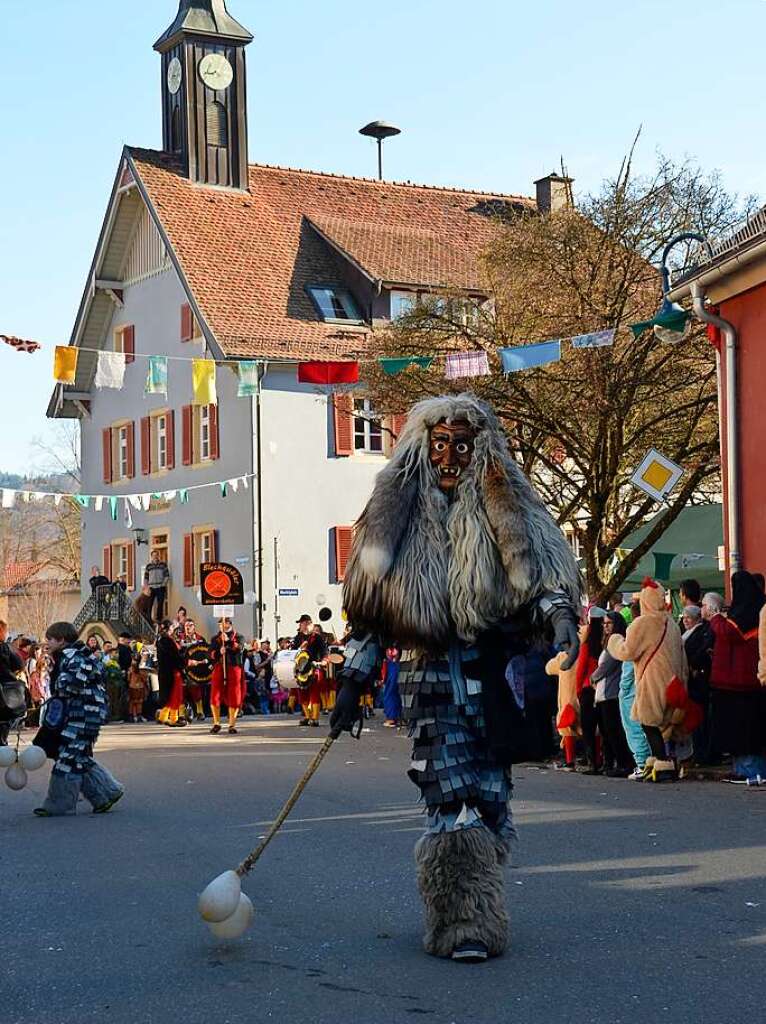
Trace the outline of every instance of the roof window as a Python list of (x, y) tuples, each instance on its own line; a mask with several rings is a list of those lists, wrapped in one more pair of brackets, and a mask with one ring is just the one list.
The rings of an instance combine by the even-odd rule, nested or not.
[(307, 290), (321, 316), (325, 321), (334, 322), (348, 322), (361, 324), (363, 321), (355, 302), (348, 289), (332, 286), (308, 286)]

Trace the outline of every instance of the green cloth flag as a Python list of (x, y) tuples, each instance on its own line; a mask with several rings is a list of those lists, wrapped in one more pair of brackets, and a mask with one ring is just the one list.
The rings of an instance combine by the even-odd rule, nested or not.
[(239, 377), (238, 390), (238, 397), (250, 397), (257, 394), (259, 386), (258, 361), (241, 360), (238, 364), (238, 373)]
[(178, 493), (179, 495), (179, 501), (181, 504), (185, 504), (189, 502), (189, 497), (187, 489), (180, 489)]
[(392, 376), (397, 375), (412, 366), (416, 366), (421, 369), (426, 370), (430, 368), (434, 357), (424, 357), (408, 356), (410, 357), (392, 358), (386, 357), (378, 360), (385, 374)]
[(653, 553), (655, 565), (655, 569), (654, 574), (655, 578), (663, 582), (669, 581), (670, 577), (671, 567), (673, 560), (677, 557), (676, 553), (663, 553), (655, 551)]
[(228, 492), (228, 482), (220, 482), (221, 497), (226, 499)]
[(74, 498), (78, 505), (84, 509), (89, 509), (91, 497), (87, 495), (75, 495)]
[(110, 513), (112, 521), (117, 521), (118, 515), (118, 499), (114, 496), (110, 496), (109, 499)]
[(652, 327), (657, 326), (680, 333), (683, 332), (690, 318), (691, 314), (684, 310), (665, 312), (660, 311), (656, 316), (649, 320), (630, 325), (632, 333), (636, 339), (646, 330)]
[(145, 395), (155, 394), (167, 397), (168, 371), (168, 359), (164, 356), (150, 356), (145, 389)]

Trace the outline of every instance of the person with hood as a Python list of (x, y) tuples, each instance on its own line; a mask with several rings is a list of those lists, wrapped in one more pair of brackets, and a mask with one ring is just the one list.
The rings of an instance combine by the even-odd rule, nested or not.
[(602, 737), (605, 774), (609, 777), (627, 778), (635, 767), (620, 719), (619, 697), (622, 663), (608, 652), (608, 643), (611, 636), (625, 637), (627, 625), (618, 611), (608, 611), (603, 622), (604, 647), (599, 657), (598, 665), (591, 675), (591, 683), (595, 688), (595, 705), (599, 730)]
[(762, 590), (751, 574), (743, 570), (733, 573), (731, 581), (732, 600), (727, 617), (720, 613), (709, 620), (714, 639), (710, 676), (711, 698), (712, 742), (715, 749), (732, 754), (735, 777), (746, 778), (766, 777), (766, 759), (763, 754), (766, 743), (766, 699), (758, 677), (759, 646), (758, 641), (759, 616), (766, 601)]
[(647, 577), (643, 582), (640, 594), (640, 616), (628, 627), (625, 637), (614, 634), (608, 640), (608, 651), (616, 660), (634, 662), (636, 694), (631, 716), (642, 725), (651, 753), (646, 763), (646, 778), (654, 782), (672, 781), (677, 777), (676, 764), (667, 755), (665, 741), (685, 739), (697, 726), (701, 717), (699, 708), (689, 700), (687, 689), (688, 668), (680, 633), (666, 608), (664, 588), (656, 581)]
[[(93, 759), (93, 749), (108, 715), (103, 665), (78, 638), (77, 631), (70, 622), (58, 622), (51, 625), (46, 632), (47, 647), (53, 663), (50, 678), (51, 695), (60, 702), (62, 720), (54, 748), (47, 746), (49, 756), (55, 756), (46, 799), (33, 813), (39, 817), (75, 815), (80, 793), (90, 803), (95, 813), (106, 813), (124, 795), (123, 788), (104, 767)], [(51, 740), (49, 727), (44, 724), (43, 729)]]
[(601, 738), (598, 734), (598, 717), (595, 706), (595, 690), (591, 682), (592, 673), (596, 670), (603, 647), (603, 634), (604, 610), (597, 606), (593, 606), (588, 610), (587, 621), (579, 627), (580, 648), (576, 666), (576, 691), (579, 704), (579, 717), (587, 761), (583, 774), (592, 775), (600, 774), (602, 769), (602, 745)]
[(185, 713), (183, 672), (185, 665), (185, 658), (173, 635), (171, 619), (164, 619), (160, 625), (156, 648), (158, 682), (159, 686), (158, 697), (160, 709), (157, 715), (157, 723), (173, 727), (181, 727), (187, 724)]
[(527, 742), (522, 698), (506, 684), (505, 670), (512, 658), (526, 654), (535, 638), (545, 634), (575, 662), (582, 585), (571, 547), (511, 455), (501, 424), (491, 408), (469, 393), (427, 399), (414, 406), (357, 526), (344, 582), (344, 606), (354, 630), (346, 645), (340, 692), (330, 721), (334, 736), (358, 723), (360, 697), (380, 675), (380, 664), (388, 638), (401, 644), (399, 679), (402, 710), (414, 744), (409, 776), (419, 789), (428, 813), (427, 828), (415, 849), (418, 883), (426, 915), (425, 949), (429, 954), (464, 962), (480, 962), (502, 953), (509, 939), (503, 868), (515, 833), (510, 808), (512, 764), (525, 758)]

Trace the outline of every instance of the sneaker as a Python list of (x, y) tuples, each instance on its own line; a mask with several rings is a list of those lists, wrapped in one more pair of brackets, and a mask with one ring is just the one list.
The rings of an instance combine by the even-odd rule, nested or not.
[(230, 735), (234, 735), (238, 734), (238, 729), (234, 726), (230, 726), (228, 729), (228, 734)]
[(308, 724), (312, 727), (319, 727), (319, 721), (317, 720), (310, 720)]
[(101, 806), (93, 809), (93, 814), (101, 814), (106, 813), (121, 799), (124, 794), (124, 791), (120, 791), (112, 800)]
[(210, 731), (211, 734), (217, 734), (221, 732), (221, 725), (219, 724), (214, 724)]
[(304, 718), (297, 724), (301, 727), (305, 727), (309, 726), (310, 722), (308, 718)]
[(33, 814), (38, 817), (50, 817), (52, 816), (51, 812), (47, 811), (45, 808), (40, 807), (33, 809)]
[(638, 781), (643, 781), (645, 770), (644, 766), (637, 766), (633, 772), (627, 776), (629, 780)]
[(473, 942), (467, 941), (454, 948), (451, 955), (452, 960), (468, 963), (479, 963), (488, 960), (488, 950), (486, 945), (480, 941)]

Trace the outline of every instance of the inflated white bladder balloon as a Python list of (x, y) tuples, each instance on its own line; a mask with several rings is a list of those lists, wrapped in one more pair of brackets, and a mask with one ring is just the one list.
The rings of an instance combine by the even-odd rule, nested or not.
[(0, 745), (0, 768), (8, 768), (17, 762), (17, 756), (15, 747)]
[(45, 750), (39, 746), (31, 745), (25, 748), (21, 753), (19, 757), (19, 762), (26, 771), (37, 771), (45, 765), (47, 758)]
[(233, 916), (239, 907), (241, 891), (241, 885), (240, 878), (234, 870), (228, 870), (217, 877), (210, 883), (200, 895), (198, 901), (198, 910), (201, 916), (205, 921), (215, 923), (222, 922)]
[(241, 892), (238, 905), (233, 915), (221, 922), (208, 922), (208, 926), (215, 937), (224, 941), (230, 941), (240, 938), (247, 930), (251, 924), (254, 916), (253, 904), (246, 894)]
[(6, 784), (11, 790), (18, 791), (22, 790), (27, 785), (27, 772), (20, 764), (16, 763), (7, 768), (5, 775), (5, 780)]

